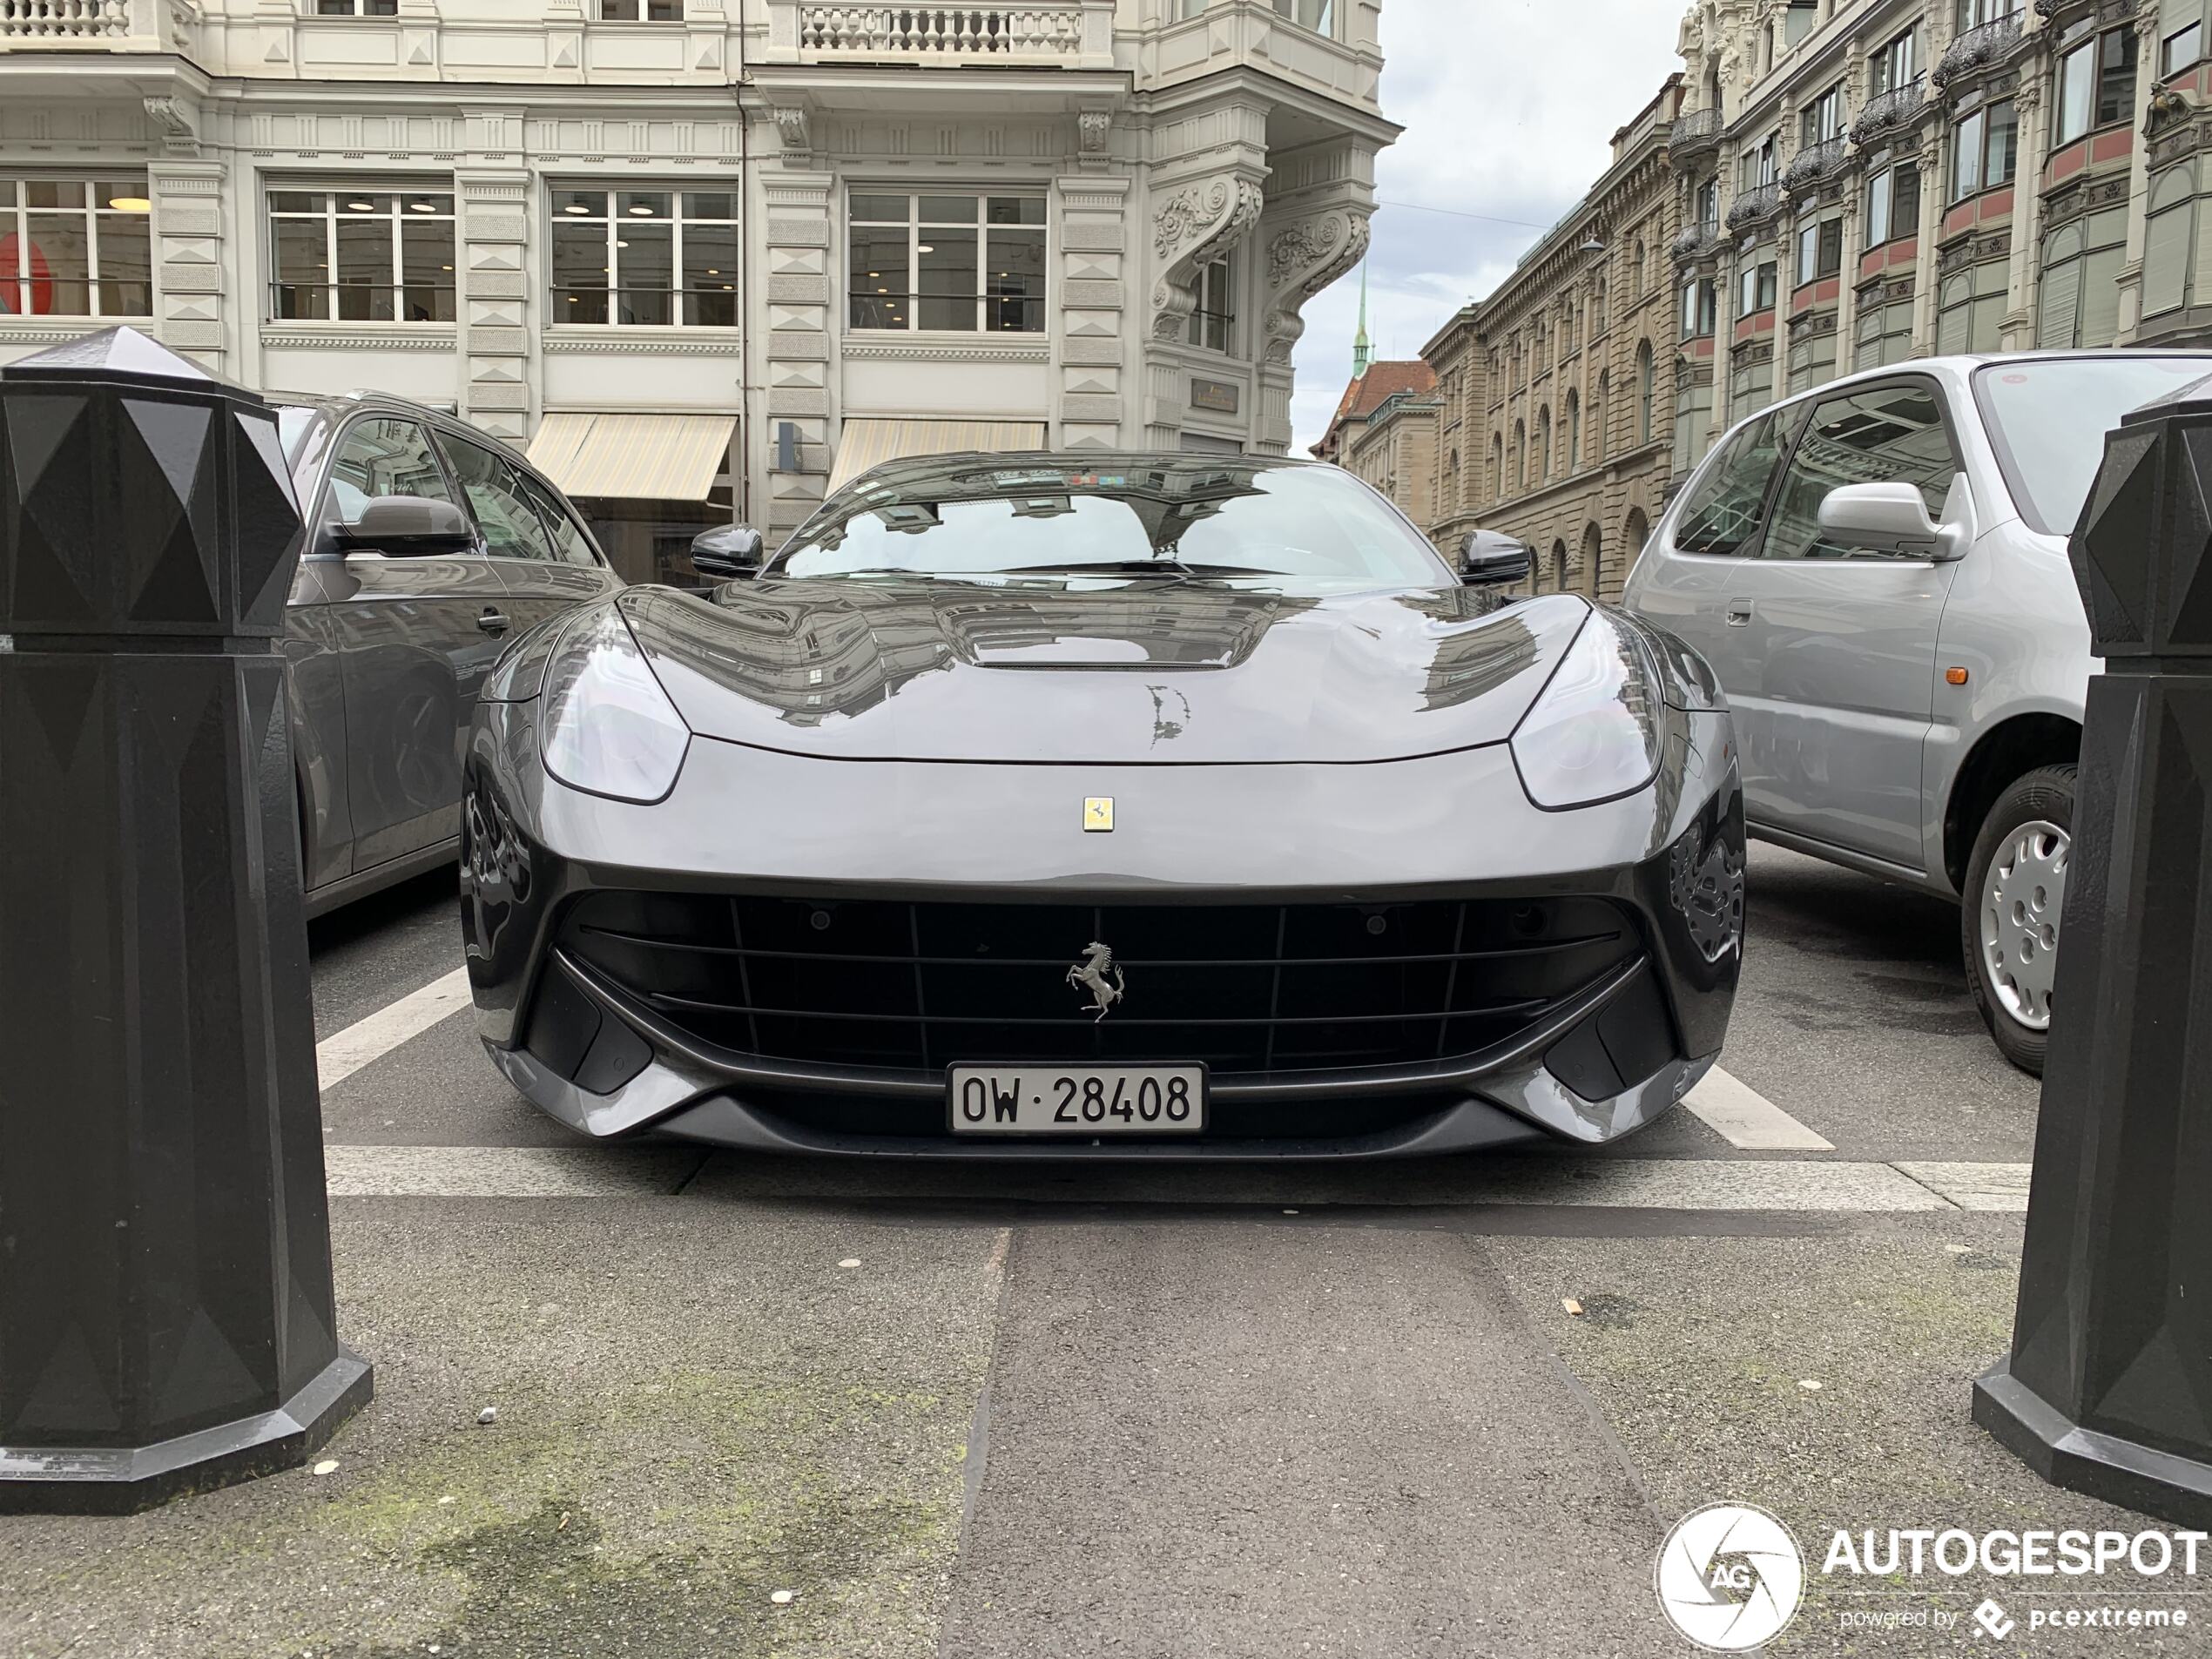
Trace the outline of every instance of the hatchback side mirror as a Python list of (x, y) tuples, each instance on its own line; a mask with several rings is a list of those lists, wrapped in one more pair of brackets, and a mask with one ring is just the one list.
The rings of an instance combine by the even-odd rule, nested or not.
[(1817, 517), (1824, 538), (1881, 553), (1942, 563), (1961, 558), (1971, 543), (1971, 534), (1952, 508), (1960, 492), (1956, 480), (1944, 520), (1939, 523), (1928, 510), (1920, 487), (1902, 481), (1846, 485), (1830, 490), (1822, 500)]
[(757, 575), (765, 562), (765, 543), (760, 532), (745, 525), (717, 526), (695, 536), (690, 548), (692, 567), (702, 576), (725, 579), (739, 579)]
[(1492, 587), (1513, 585), (1527, 579), (1534, 566), (1534, 548), (1497, 532), (1477, 530), (1469, 533), (1461, 544), (1458, 570), (1464, 585)]
[(475, 529), (466, 512), (450, 501), (395, 494), (367, 500), (357, 519), (335, 526), (334, 538), (346, 550), (374, 550), (398, 556), (419, 556), (473, 550), (475, 540)]

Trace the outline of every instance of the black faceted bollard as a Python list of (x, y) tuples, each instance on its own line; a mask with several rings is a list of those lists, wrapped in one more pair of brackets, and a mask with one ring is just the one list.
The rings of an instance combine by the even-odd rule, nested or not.
[(133, 331), (116, 328), (0, 368), (0, 1511), (122, 1512), (301, 1461), (370, 1396), (369, 1366), (338, 1344), (280, 631), (303, 533), (271, 408)]
[(2088, 692), (2060, 952), (2012, 1355), (1975, 1385), (1974, 1419), (2052, 1482), (2185, 1525), (2212, 1527), (2212, 380), (2128, 416), (2107, 438), (2104, 462), (2070, 552), (2105, 666)]

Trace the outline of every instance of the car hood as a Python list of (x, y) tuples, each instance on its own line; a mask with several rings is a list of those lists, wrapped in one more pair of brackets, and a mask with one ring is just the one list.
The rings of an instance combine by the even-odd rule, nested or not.
[(772, 580), (730, 584), (710, 597), (662, 589), (631, 590), (621, 601), (633, 633), (666, 691), (694, 733), (756, 746), (834, 759), (1116, 765), (1387, 761), (1496, 743), (1511, 735), (1591, 610), (1581, 598), (1555, 595), (1501, 608), (1492, 594), (1458, 587), (1306, 597), (1204, 583), (1102, 583), (1089, 590), (948, 582)]

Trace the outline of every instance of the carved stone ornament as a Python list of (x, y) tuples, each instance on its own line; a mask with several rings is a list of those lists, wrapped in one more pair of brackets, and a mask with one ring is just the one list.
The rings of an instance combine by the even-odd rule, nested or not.
[(778, 106), (772, 111), (786, 163), (805, 161), (812, 158), (809, 112), (802, 106)]
[(1153, 337), (1168, 341), (1181, 337), (1197, 305), (1198, 273), (1244, 238), (1259, 219), (1265, 200), (1258, 183), (1244, 179), (1220, 178), (1188, 185), (1170, 196), (1154, 212), (1153, 248), (1163, 266), (1154, 293)]
[(1111, 113), (1103, 111), (1085, 111), (1078, 115), (1079, 144), (1081, 153), (1087, 155), (1103, 155), (1107, 151), (1112, 122)]
[(1357, 264), (1370, 246), (1370, 223), (1365, 212), (1345, 208), (1296, 222), (1274, 233), (1267, 245), (1269, 301), (1265, 320), (1264, 361), (1286, 367), (1305, 329), (1302, 305)]
[(196, 156), (199, 153), (199, 138), (188, 111), (180, 99), (172, 97), (148, 95), (143, 98), (143, 106), (147, 115), (160, 131), (164, 149), (169, 155)]

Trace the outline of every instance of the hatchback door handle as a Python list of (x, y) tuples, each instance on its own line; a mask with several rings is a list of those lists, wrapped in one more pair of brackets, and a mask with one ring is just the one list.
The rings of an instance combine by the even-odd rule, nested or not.
[(1753, 602), (1749, 599), (1733, 599), (1729, 602), (1726, 615), (1726, 622), (1729, 626), (1746, 626), (1753, 616)]
[(495, 637), (504, 633), (509, 626), (509, 620), (502, 613), (495, 609), (487, 607), (477, 619), (477, 626), (483, 631)]

